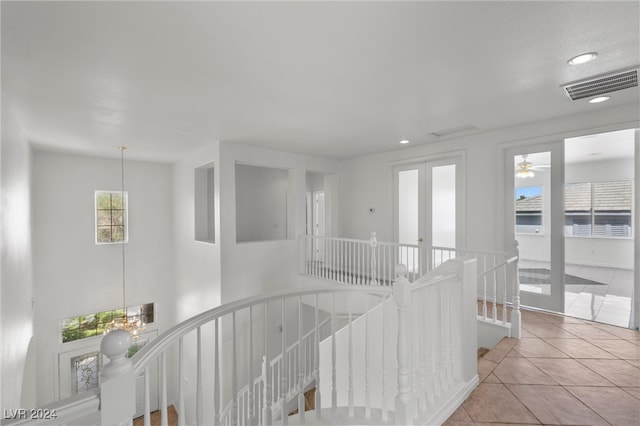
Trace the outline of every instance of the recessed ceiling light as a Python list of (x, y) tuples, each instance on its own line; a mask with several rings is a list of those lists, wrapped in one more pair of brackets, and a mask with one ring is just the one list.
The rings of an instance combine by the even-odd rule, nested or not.
[(402, 140), (398, 142), (401, 144), (406, 144), (410, 143), (410, 141), (405, 139)]
[(601, 97), (596, 97), (589, 100), (589, 103), (599, 103), (604, 102), (609, 100), (611, 98), (608, 96), (599, 96)]
[(572, 65), (576, 65), (583, 64), (587, 62), (591, 61), (597, 58), (598, 54), (595, 52), (591, 52), (587, 53), (581, 54), (572, 58), (567, 61), (568, 64)]

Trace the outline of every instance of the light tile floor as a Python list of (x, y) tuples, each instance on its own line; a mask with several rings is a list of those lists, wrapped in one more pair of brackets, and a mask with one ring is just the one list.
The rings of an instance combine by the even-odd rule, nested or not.
[[(633, 279), (634, 271), (622, 269), (586, 266), (587, 265), (565, 264), (565, 273), (581, 278), (601, 283), (602, 284), (565, 284), (565, 314), (576, 317), (624, 327), (629, 327), (631, 308), (631, 300), (633, 292)], [(549, 284), (521, 284), (521, 290), (549, 294)], [(520, 266), (528, 268), (548, 268), (548, 264), (538, 262), (522, 261)]]
[(449, 426), (496, 425), (518, 424), (523, 425), (607, 425), (640, 426), (640, 332), (565, 316), (523, 310), (522, 339), (505, 338), (478, 361), (478, 372), (481, 383), (464, 403), (444, 424)]
[(631, 300), (633, 292), (633, 270), (585, 266), (568, 264), (564, 267), (566, 273), (579, 277), (599, 282), (604, 285), (565, 285), (565, 314), (576, 317), (619, 326), (628, 327), (631, 313)]

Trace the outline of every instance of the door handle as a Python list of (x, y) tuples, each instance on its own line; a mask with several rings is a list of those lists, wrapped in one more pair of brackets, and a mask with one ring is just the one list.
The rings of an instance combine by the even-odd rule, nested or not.
[(421, 236), (418, 240), (419, 242), (423, 242), (423, 238)]

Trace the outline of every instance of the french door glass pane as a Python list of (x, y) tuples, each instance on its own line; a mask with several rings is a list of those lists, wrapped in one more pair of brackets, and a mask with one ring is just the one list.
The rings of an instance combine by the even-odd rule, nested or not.
[(455, 179), (456, 171), (455, 163), (450, 165), (432, 167), (432, 227), (433, 245), (441, 247), (456, 247), (456, 183)]
[(514, 207), (515, 217), (515, 237), (519, 244), (520, 255), (519, 268), (521, 291), (547, 295), (551, 295), (551, 268), (550, 264), (551, 246), (550, 200), (551, 176), (551, 152), (541, 152), (514, 156), (515, 179), (514, 183), (515, 193)]
[(399, 171), (398, 176), (398, 203), (399, 243), (404, 244), (418, 244), (419, 202), (419, 194), (418, 190), (419, 184), (419, 173), (418, 169)]

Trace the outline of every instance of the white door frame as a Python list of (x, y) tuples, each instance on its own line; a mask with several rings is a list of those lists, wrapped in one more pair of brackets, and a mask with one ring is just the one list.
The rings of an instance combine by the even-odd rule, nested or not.
[(513, 201), (515, 197), (514, 172), (514, 156), (538, 152), (551, 152), (550, 201), (549, 229), (550, 235), (550, 255), (551, 287), (550, 295), (540, 294), (529, 292), (521, 292), (521, 305), (559, 312), (564, 312), (564, 260), (565, 256), (564, 243), (564, 140), (550, 142), (534, 144), (520, 145), (503, 149), (503, 160), (504, 174), (502, 183), (504, 204), (504, 247), (511, 247), (513, 241), (517, 239), (515, 232), (515, 207)]
[(427, 166), (435, 167), (452, 164), (456, 164), (456, 248), (466, 248), (467, 238), (466, 226), (467, 218), (466, 202), (467, 198), (466, 189), (466, 151), (457, 151), (438, 155), (421, 157), (395, 162), (392, 165), (393, 223), (392, 235), (394, 241), (399, 242), (398, 190), (398, 172), (406, 170), (419, 169), (419, 186), (418, 190), (421, 195), (419, 199), (419, 210), (425, 214), (419, 216), (419, 236), (423, 240), (415, 243), (427, 247), (431, 246), (430, 226), (431, 222), (430, 193), (426, 184), (431, 182), (431, 177), (424, 177)]

